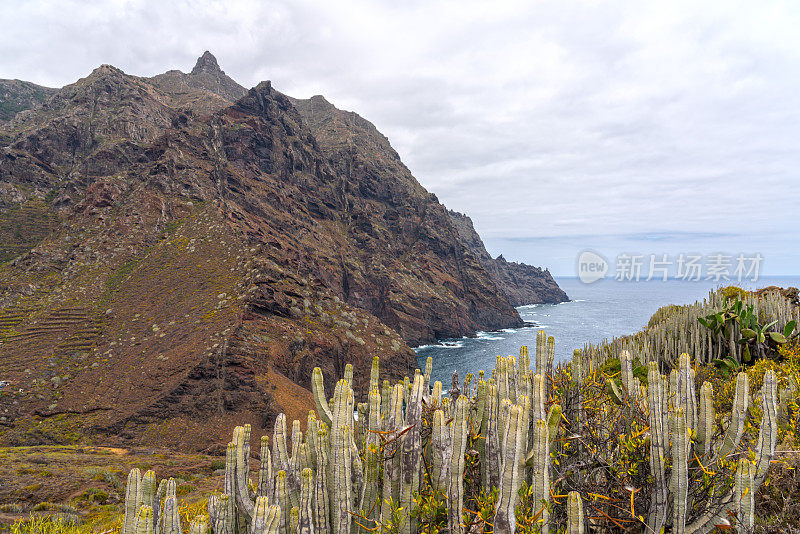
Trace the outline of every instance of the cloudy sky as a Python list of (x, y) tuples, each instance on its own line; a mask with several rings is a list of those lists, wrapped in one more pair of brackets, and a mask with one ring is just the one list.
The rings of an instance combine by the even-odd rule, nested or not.
[(646, 254), (713, 253), (762, 253), (766, 274), (800, 274), (799, 225), (800, 193), (800, 2), (594, 1), (447, 2), (305, 1), (120, 1), (93, 2), (0, 0), (3, 31), (0, 35), (0, 78), (19, 78), (51, 86), (68, 84), (105, 62), (136, 75), (152, 75), (173, 68), (189, 71), (203, 50), (213, 51), (225, 71), (246, 87), (269, 78), (277, 89), (300, 98), (322, 93), (338, 107), (358, 111), (386, 134), (419, 181), (449, 207), (469, 214), (493, 254), (549, 267), (555, 274), (574, 275), (576, 258), (581, 250), (594, 249), (612, 260), (621, 252)]

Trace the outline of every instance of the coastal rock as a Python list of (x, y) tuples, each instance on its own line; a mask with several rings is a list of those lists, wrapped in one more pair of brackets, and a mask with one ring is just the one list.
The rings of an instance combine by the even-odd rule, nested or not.
[(568, 301), (569, 297), (558, 285), (548, 270), (521, 263), (507, 261), (502, 254), (496, 258), (492, 258), (486, 249), (482, 240), (475, 230), (471, 218), (458, 212), (450, 210), (449, 215), (459, 234), (460, 239), (479, 259), (482, 265), (487, 271), (499, 290), (513, 306), (543, 303), (555, 303)]

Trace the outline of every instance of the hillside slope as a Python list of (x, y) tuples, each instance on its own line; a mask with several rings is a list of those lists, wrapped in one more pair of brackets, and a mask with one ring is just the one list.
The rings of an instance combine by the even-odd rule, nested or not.
[(10, 383), (0, 391), (0, 441), (7, 443), (65, 443), (87, 434), (107, 442), (147, 443), (199, 450), (226, 439), (234, 423), (248, 422), (259, 429), (278, 412), (302, 419), (311, 405), (309, 375), (319, 365), (328, 377), (341, 375), (347, 362), (354, 363), (356, 384), (366, 380), (373, 355), (380, 355), (384, 374), (400, 378), (417, 362), (409, 344), (521, 324), (520, 318), (474, 253), (464, 245), (445, 208), (416, 182), (385, 140), (368, 122), (327, 105), (334, 129), (330, 131), (304, 113), (306, 106), (275, 91), (267, 81), (246, 92), (222, 72), (212, 55), (204, 54), (190, 74), (173, 71), (151, 78), (134, 77), (106, 64), (0, 129), (8, 145), (0, 149), (0, 216), (21, 231), (0, 269), (0, 379)]

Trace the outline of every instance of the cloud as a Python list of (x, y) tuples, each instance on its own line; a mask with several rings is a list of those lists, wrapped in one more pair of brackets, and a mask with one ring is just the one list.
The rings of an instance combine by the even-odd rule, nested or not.
[(384, 2), (349, 0), (341, 2), (232, 0), (228, 2), (186, 1), (168, 2), (111, 0), (96, 3), (32, 1), (4, 7), (4, 31), (0, 36), (0, 77), (15, 77), (49, 85), (63, 85), (85, 75), (101, 63), (111, 63), (133, 74), (150, 75), (173, 68), (189, 70), (202, 50), (211, 49), (227, 73), (248, 87), (269, 78), (279, 90), (300, 98), (322, 93), (338, 107), (358, 111), (386, 134), (416, 177), (449, 207), (470, 214), (490, 247), (507, 246), (505, 257), (556, 266), (562, 263), (531, 244), (540, 236), (578, 244), (581, 236), (600, 234), (613, 249), (624, 234), (672, 236), (668, 242), (688, 246), (701, 241), (709, 249), (749, 245), (765, 247), (766, 268), (778, 273), (797, 272), (796, 237), (790, 232), (800, 221), (800, 146), (800, 56), (800, 4), (772, 1), (729, 2), (635, 1)]

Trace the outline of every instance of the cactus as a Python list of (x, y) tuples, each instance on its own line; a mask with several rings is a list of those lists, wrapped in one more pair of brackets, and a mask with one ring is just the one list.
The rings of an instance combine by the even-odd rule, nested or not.
[(189, 530), (190, 534), (208, 534), (208, 521), (204, 515), (198, 515), (191, 521)]
[(317, 438), (316, 442), (317, 450), (317, 467), (316, 476), (314, 480), (314, 523), (316, 526), (316, 531), (321, 534), (327, 534), (330, 530), (329, 526), (330, 522), (330, 491), (328, 485), (328, 475), (329, 471), (328, 452), (330, 449), (330, 442), (327, 431), (327, 426), (324, 422), (320, 421), (317, 427)]
[(723, 459), (729, 455), (740, 441), (744, 430), (749, 402), (749, 383), (747, 375), (743, 372), (740, 372), (737, 377), (735, 394), (730, 423), (725, 433), (722, 446), (718, 452), (716, 459)]
[(153, 519), (153, 508), (149, 506), (143, 505), (138, 510), (135, 517), (134, 526), (134, 530), (135, 534), (154, 534)]
[(546, 353), (547, 349), (547, 338), (545, 330), (538, 330), (536, 338), (536, 350), (535, 373), (541, 374), (546, 373), (547, 355)]
[(337, 384), (334, 394), (332, 411), (333, 423), (331, 438), (332, 453), (329, 460), (331, 478), (329, 487), (330, 495), (330, 505), (333, 530), (334, 534), (349, 534), (351, 526), (351, 519), (350, 512), (353, 508), (353, 489), (352, 470), (353, 452), (351, 446), (353, 441), (352, 432), (353, 394), (348, 381), (342, 378)]
[(332, 414), (325, 394), (323, 377), (321, 369), (319, 367), (315, 367), (312, 373), (312, 391), (317, 409), (317, 413), (324, 422), (330, 426), (332, 423)]
[(549, 501), (550, 493), (549, 466), (550, 459), (549, 450), (549, 429), (546, 421), (542, 420), (537, 420), (534, 427), (533, 438), (533, 456), (532, 461), (533, 491), (533, 501), (536, 507), (543, 506), (540, 522), (542, 523), (541, 530), (541, 534), (547, 534), (548, 528), (549, 515), (546, 503)]
[(298, 528), (294, 531), (300, 534), (313, 534), (314, 532), (312, 503), (313, 485), (313, 474), (310, 468), (305, 468), (301, 473), (301, 482), (300, 501), (298, 521)]
[(734, 501), (736, 505), (737, 524), (744, 527), (740, 529), (746, 532), (752, 531), (754, 520), (754, 495), (755, 491), (754, 482), (754, 467), (750, 460), (745, 458), (741, 458), (738, 463), (737, 469), (735, 475)]
[(459, 534), (464, 531), (462, 523), (464, 492), (463, 483), (465, 464), (465, 455), (467, 442), (468, 416), (468, 400), (463, 395), (456, 400), (454, 407), (454, 415), (449, 438), (451, 446), (449, 457), (449, 465), (447, 470), (448, 486), (448, 528), (450, 533)]
[(567, 509), (568, 523), (567, 534), (584, 534), (584, 523), (583, 504), (580, 494), (576, 491), (570, 491), (568, 495)]
[(485, 443), (485, 463), (486, 467), (483, 469), (484, 489), (488, 492), (491, 488), (499, 486), (501, 461), (500, 445), (502, 437), (500, 431), (498, 422), (500, 409), (498, 405), (499, 394), (497, 385), (490, 382), (487, 391), (487, 402), (486, 406), (487, 420)]
[(125, 510), (122, 530), (122, 534), (136, 534), (136, 524), (138, 511), (142, 501), (142, 497), (141, 474), (139, 468), (135, 468), (130, 470), (127, 481), (125, 503)]
[(651, 505), (647, 522), (650, 532), (660, 532), (666, 518), (668, 491), (665, 475), (665, 451), (668, 440), (667, 430), (664, 424), (664, 419), (662, 415), (664, 394), (663, 387), (663, 382), (656, 363), (650, 361), (648, 375), (648, 414), (650, 429), (650, 453), (649, 457), (651, 473), (654, 479), (651, 501)]
[(178, 507), (177, 499), (173, 492), (164, 501), (162, 519), (158, 534), (182, 534), (180, 518)]
[(156, 501), (156, 478), (154, 470), (148, 470), (143, 474), (141, 481), (141, 493), (142, 493), (140, 505), (150, 506), (154, 512), (154, 524), (157, 524), (157, 514), (156, 510), (160, 505), (160, 499)]
[(534, 374), (532, 380), (532, 387), (533, 393), (531, 405), (531, 415), (534, 421), (541, 419), (546, 419), (546, 411), (545, 407), (546, 399), (545, 389), (546, 381), (546, 377), (541, 374)]
[(514, 405), (510, 408), (503, 441), (502, 454), (501, 482), (494, 520), (494, 532), (499, 534), (514, 533), (516, 528), (515, 509), (518, 498), (518, 492), (524, 479), (524, 475), (521, 470), (525, 444), (523, 428), (527, 426), (527, 422), (524, 418), (523, 407), (519, 405)]
[[(416, 376), (413, 387), (406, 406), (405, 423), (407, 430), (402, 439), (401, 448), (402, 452), (400, 505), (410, 511), (414, 492), (419, 491), (420, 482), (422, 447), (421, 429), (422, 425), (422, 408), (423, 380), (422, 376)], [(410, 534), (414, 528), (414, 520), (407, 517), (400, 532)]]
[(350, 512), (352, 505), (351, 456), (348, 435), (351, 431), (349, 426), (345, 425), (338, 428), (332, 436), (333, 453), (331, 459), (332, 484), (331, 488), (331, 506), (334, 534), (349, 534), (351, 526), (351, 517)]
[(360, 531), (365, 533), (370, 531), (379, 518), (380, 488), (380, 476), (381, 454), (379, 445), (372, 443), (366, 446), (364, 463), (365, 474), (364, 479), (364, 483), (359, 501), (360, 503), (359, 508), (367, 524), (359, 527)]
[(426, 396), (430, 395), (430, 381), (432, 373), (433, 367), (433, 358), (429, 356), (426, 361), (425, 371), (423, 376), (424, 380), (423, 388), (425, 397)]
[[(492, 529), (499, 533), (516, 531), (515, 513), (524, 479), (531, 485), (528, 499), (539, 522), (535, 529), (546, 534), (551, 529), (572, 534), (602, 525), (602, 518), (584, 522), (582, 497), (575, 490), (551, 500), (551, 469), (562, 487), (571, 489), (617, 481), (586, 467), (585, 455), (615, 461), (620, 447), (609, 430), (613, 422), (633, 431), (626, 415), (647, 416), (649, 452), (652, 491), (646, 512), (636, 503), (637, 514), (646, 513), (644, 532), (707, 533), (721, 519), (735, 514), (742, 529), (753, 525), (753, 495), (765, 478), (776, 447), (778, 421), (785, 410), (779, 403), (775, 372), (765, 372), (761, 394), (762, 417), (758, 440), (750, 446), (753, 460), (738, 458), (733, 487), (716, 485), (697, 503), (698, 460), (706, 470), (728, 471), (731, 457), (740, 457), (750, 444), (741, 442), (749, 405), (749, 383), (745, 373), (737, 377), (734, 406), (722, 439), (714, 434), (713, 388), (705, 382), (695, 398), (694, 374), (688, 354), (682, 352), (678, 366), (668, 376), (660, 374), (657, 359), (637, 351), (641, 358), (648, 360), (648, 387), (641, 387), (632, 373), (632, 352), (620, 353), (622, 387), (608, 387), (623, 407), (588, 398), (584, 412), (581, 391), (597, 391), (598, 374), (590, 371), (605, 355), (574, 352), (571, 376), (556, 372), (557, 385), (548, 386), (549, 373), (534, 372), (526, 349), (516, 357), (499, 357), (491, 379), (468, 373), (462, 385), (455, 374), (449, 397), (441, 398), (441, 382), (430, 384), (431, 365), (392, 387), (378, 376), (379, 360), (373, 359), (367, 402), (359, 404), (357, 426), (352, 412), (356, 409), (351, 366), (345, 369), (346, 378), (338, 380), (332, 399), (326, 399), (319, 369), (311, 376), (318, 413), (309, 413), (304, 435), (297, 420), (293, 422), (289, 455), (285, 414), (275, 419), (272, 443), (266, 435), (260, 438), (261, 460), (255, 487), (250, 487), (250, 426), (237, 426), (226, 450), (224, 493), (208, 498), (209, 521), (198, 516), (192, 521), (189, 534), (235, 534), (287, 533), (360, 534), (382, 530), (381, 521), (396, 521), (398, 505), (403, 511), (397, 529), (406, 534), (416, 532), (415, 494), (432, 490), (446, 495), (448, 532), (464, 534), (465, 499), (475, 488), (465, 487), (464, 480), (477, 480), (487, 492), (499, 488)], [(174, 480), (162, 480), (155, 492), (155, 473), (129, 473), (122, 534), (181, 534)], [(541, 347), (545, 371), (550, 364), (551, 338), (536, 344)], [(293, 492), (292, 477), (297, 477), (297, 491)], [(551, 449), (558, 462), (550, 464)], [(467, 462), (475, 454), (481, 461)]]
[(384, 429), (387, 433), (387, 442), (384, 448), (384, 471), (381, 515), (388, 518), (391, 514), (389, 502), (397, 503), (400, 495), (400, 484), (401, 456), (399, 452), (399, 428), (403, 421), (403, 384), (396, 384), (392, 391), (390, 406), (385, 421)]
[(445, 421), (443, 410), (438, 409), (433, 413), (431, 444), (433, 449), (432, 454), (431, 484), (434, 489), (443, 493), (447, 493), (450, 444), (450, 433)]
[(699, 453), (706, 456), (710, 453), (715, 416), (713, 404), (713, 386), (708, 382), (704, 382), (700, 390), (699, 417), (698, 416), (697, 438), (698, 448), (700, 449)]
[(760, 426), (758, 442), (756, 450), (757, 461), (755, 475), (755, 486), (753, 490), (761, 485), (766, 475), (776, 447), (778, 430), (777, 419), (777, 404), (776, 400), (777, 378), (773, 370), (767, 370), (764, 375), (761, 393), (762, 401), (762, 421)]
[(690, 445), (690, 437), (687, 426), (687, 419), (685, 407), (680, 405), (673, 413), (674, 421), (673, 425), (675, 430), (672, 439), (672, 475), (671, 486), (673, 498), (672, 508), (673, 512), (673, 531), (677, 534), (684, 534), (687, 510), (688, 476), (688, 457)]
[(236, 448), (235, 465), (234, 473), (235, 481), (234, 489), (237, 509), (247, 517), (251, 517), (254, 509), (254, 503), (249, 494), (249, 441), (250, 433), (249, 424), (243, 427), (239, 426), (234, 429), (233, 442)]
[(620, 360), (622, 384), (630, 397), (634, 399), (638, 399), (641, 393), (638, 379), (633, 375), (632, 358), (630, 353), (627, 349), (620, 352)]
[(254, 503), (254, 510), (250, 525), (250, 534), (261, 534), (267, 530), (268, 521), (270, 520), (268, 498), (265, 496), (258, 496)]

